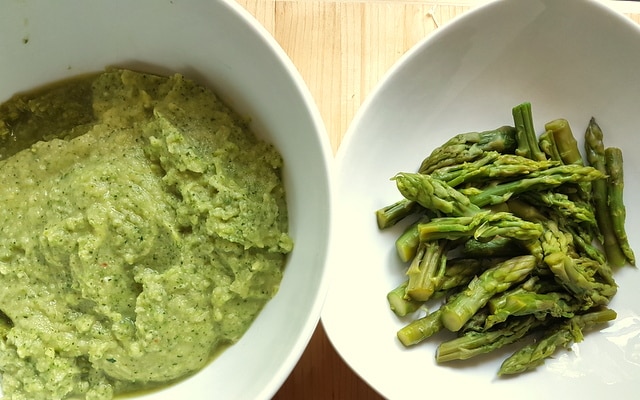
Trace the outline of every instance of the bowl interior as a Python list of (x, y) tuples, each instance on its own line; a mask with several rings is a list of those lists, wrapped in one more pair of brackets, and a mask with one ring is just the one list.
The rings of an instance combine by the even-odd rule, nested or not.
[[(401, 198), (390, 177), (401, 171), (415, 172), (421, 161), (435, 148), (457, 133), (486, 130), (513, 123), (511, 108), (524, 101), (531, 101), (535, 128), (540, 134), (545, 122), (566, 117), (580, 143), (590, 117), (595, 117), (604, 131), (606, 145), (621, 147), (625, 155), (627, 227), (633, 248), (640, 252), (640, 185), (634, 177), (640, 173), (638, 130), (640, 94), (634, 83), (640, 81), (640, 29), (629, 20), (597, 2), (540, 0), (520, 1), (501, 0), (479, 7), (445, 26), (408, 52), (391, 70), (359, 110), (336, 156), (336, 233), (331, 261), (341, 273), (334, 277), (321, 317), (329, 338), (343, 358), (363, 379), (387, 398), (401, 398), (415, 393), (417, 385), (455, 392), (461, 398), (485, 392), (496, 398), (542, 398), (567, 392), (586, 396), (623, 394), (640, 380), (638, 352), (640, 327), (640, 302), (636, 288), (640, 283), (640, 271), (627, 266), (615, 272), (620, 288), (611, 306), (618, 314), (618, 319), (605, 330), (588, 335), (587, 340), (573, 347), (573, 352), (560, 352), (535, 372), (512, 379), (496, 379), (496, 371), (507, 353), (484, 357), (475, 362), (436, 366), (434, 357), (437, 340), (405, 350), (396, 338), (396, 331), (411, 320), (400, 320), (389, 310), (385, 294), (402, 282), (405, 265), (397, 260), (393, 243), (403, 227), (380, 232), (375, 223), (374, 211)], [(360, 305), (356, 308), (343, 306), (346, 301)], [(366, 276), (366, 284), (354, 285)]]
[(211, 87), (236, 111), (251, 118), (251, 127), (259, 135), (276, 146), (285, 160), (284, 173), (291, 233), (296, 246), (289, 258), (280, 291), (266, 307), (239, 343), (227, 350), (205, 369), (193, 377), (167, 389), (140, 396), (148, 399), (203, 398), (270, 398), (286, 378), (301, 355), (317, 323), (326, 286), (325, 255), (328, 245), (330, 218), (330, 164), (332, 157), (328, 139), (314, 102), (294, 66), (274, 40), (245, 10), (232, 1), (196, 1), (182, 2), (145, 0), (132, 3), (122, 0), (93, 3), (69, 0), (52, 3), (8, 2), (0, 15), (0, 76), (0, 102), (14, 94), (60, 79), (115, 66), (139, 69), (154, 73), (181, 73)]

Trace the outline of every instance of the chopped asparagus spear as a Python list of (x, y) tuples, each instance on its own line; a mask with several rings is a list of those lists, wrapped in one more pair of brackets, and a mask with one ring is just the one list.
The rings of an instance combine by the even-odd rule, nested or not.
[(635, 265), (635, 258), (634, 253), (630, 246), (625, 228), (626, 210), (623, 199), (624, 178), (623, 177), (623, 159), (622, 152), (619, 148), (611, 147), (605, 148), (605, 165), (608, 176), (608, 186), (607, 191), (608, 197), (607, 201), (610, 215), (613, 232), (618, 241), (618, 244), (630, 265)]
[(582, 268), (582, 264), (578, 263), (571, 255), (570, 242), (571, 236), (561, 231), (555, 222), (547, 220), (545, 225), (546, 229), (544, 234), (540, 238), (545, 263), (553, 273), (560, 283), (571, 293), (579, 299), (583, 301), (583, 308), (589, 308), (595, 305), (606, 305), (617, 291), (617, 287), (606, 282), (600, 282)]
[(552, 131), (547, 129), (545, 132), (541, 134), (538, 140), (539, 142), (539, 147), (545, 154), (550, 160), (561, 162), (562, 160), (557, 147), (554, 136)]
[(565, 119), (560, 118), (551, 121), (545, 124), (545, 128), (553, 134), (554, 142), (561, 160), (565, 164), (570, 164), (585, 165), (576, 140), (573, 134), (568, 121)]
[(376, 218), (379, 230), (385, 229), (395, 225), (397, 223), (404, 218), (417, 212), (420, 208), (418, 204), (404, 198), (397, 201), (376, 211)]
[(470, 216), (479, 212), (479, 207), (472, 204), (467, 197), (444, 182), (426, 175), (414, 173), (399, 173), (393, 178), (396, 182), (397, 188), (406, 199), (417, 202), (424, 207), (430, 210), (456, 216)]
[(421, 342), (442, 330), (443, 326), (440, 316), (442, 312), (438, 309), (431, 313), (430, 313), (423, 317), (415, 320), (402, 328), (397, 332), (397, 336), (403, 345), (407, 347)]
[(408, 282), (406, 289), (406, 294), (409, 298), (420, 301), (428, 301), (436, 290), (444, 274), (446, 263), (446, 257), (447, 241), (442, 240), (440, 241), (431, 241), (421, 243), (416, 256), (407, 270)]
[(493, 130), (458, 134), (436, 149), (426, 158), (422, 162), (418, 172), (425, 174), (429, 174), (437, 169), (456, 164), (472, 161), (483, 155), (487, 151), (496, 151), (506, 153), (512, 153), (517, 144), (515, 136), (515, 129), (510, 126), (503, 126)]
[(439, 169), (429, 175), (433, 178), (441, 180), (453, 187), (461, 186), (462, 184), (497, 179), (511, 179), (525, 176), (536, 171), (541, 171), (561, 164), (555, 161), (547, 160), (537, 161), (513, 154), (501, 154), (497, 152), (491, 152), (471, 163), (458, 164), (445, 169)]
[(525, 102), (514, 107), (512, 111), (516, 132), (517, 141), (518, 145), (515, 154), (535, 160), (545, 160), (546, 158), (545, 154), (539, 148), (537, 135), (533, 123), (531, 108), (531, 103)]
[(468, 287), (453, 299), (447, 302), (441, 307), (442, 311), (442, 321), (444, 326), (451, 331), (457, 331), (480, 309), (485, 306), (491, 297), (506, 290), (513, 285), (525, 279), (528, 274), (533, 270), (537, 262), (535, 257), (530, 255), (525, 255), (509, 259), (493, 267), (488, 269), (469, 283)]
[(480, 211), (475, 215), (467, 217), (445, 217), (435, 218), (426, 223), (419, 224), (418, 229), (421, 241), (425, 241), (441, 239), (446, 239), (453, 240), (463, 238), (473, 238), (477, 240), (489, 240), (497, 236), (499, 236), (521, 240), (531, 240), (537, 238), (542, 232), (542, 228), (538, 223), (524, 220), (508, 212), (493, 212), (488, 211)]
[(545, 170), (535, 172), (524, 178), (512, 181), (497, 184), (489, 187), (469, 197), (471, 203), (479, 207), (483, 207), (487, 205), (501, 203), (508, 200), (513, 196), (531, 190), (545, 190), (555, 188), (566, 183), (577, 183), (601, 180), (604, 184), (605, 173), (588, 166), (581, 166), (572, 164), (552, 167)]
[[(627, 259), (621, 249), (614, 231), (608, 203), (608, 189), (606, 180), (597, 180), (592, 183), (592, 195), (595, 206), (596, 216), (599, 228), (603, 238), (603, 244), (608, 263), (613, 266), (621, 266), (625, 264)], [(594, 118), (591, 118), (587, 129), (585, 133), (585, 148), (589, 164), (603, 174), (606, 174), (605, 149), (603, 141), (603, 133)]]
[(419, 231), (418, 228), (419, 224), (428, 222), (430, 218), (425, 216), (412, 224), (397, 238), (395, 243), (396, 247), (396, 251), (401, 261), (408, 262), (412, 260), (415, 256), (420, 243)]
[(471, 330), (456, 338), (448, 341), (442, 342), (438, 347), (436, 353), (436, 362), (441, 363), (456, 360), (465, 360), (495, 350), (519, 340), (533, 330), (544, 323), (532, 316), (522, 318), (516, 318), (510, 321), (503, 326), (497, 329), (480, 332)]
[(403, 317), (416, 311), (424, 304), (424, 302), (411, 299), (406, 296), (406, 288), (409, 281), (406, 281), (392, 290), (387, 295), (387, 299), (391, 310), (399, 317)]
[(590, 312), (583, 315), (577, 315), (560, 323), (550, 330), (545, 336), (531, 344), (524, 347), (513, 354), (504, 361), (501, 366), (498, 375), (504, 375), (521, 373), (535, 368), (543, 364), (545, 359), (553, 355), (558, 347), (568, 347), (575, 342), (579, 342), (583, 340), (583, 330), (598, 324), (603, 324), (616, 318), (616, 312), (610, 309), (603, 309)]
[(496, 324), (506, 321), (508, 317), (517, 316), (533, 315), (539, 319), (543, 319), (548, 315), (554, 317), (572, 317), (579, 308), (575, 298), (565, 292), (559, 292), (539, 293), (520, 289), (499, 299), (495, 299), (490, 300), (489, 304), (492, 314), (487, 317), (485, 327), (489, 328)]
[(469, 239), (462, 245), (461, 252), (465, 257), (476, 258), (513, 257), (519, 255), (523, 255), (524, 251), (525, 251), (518, 240), (503, 236), (499, 236), (487, 241), (483, 240)]

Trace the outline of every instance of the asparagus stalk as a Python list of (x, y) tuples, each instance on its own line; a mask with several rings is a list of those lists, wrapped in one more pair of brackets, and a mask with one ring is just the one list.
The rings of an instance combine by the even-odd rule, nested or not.
[(378, 228), (381, 230), (389, 228), (408, 216), (418, 212), (420, 208), (418, 204), (405, 198), (397, 201), (380, 209), (376, 210), (376, 217)]
[(416, 311), (425, 303), (423, 302), (412, 299), (406, 296), (406, 288), (408, 284), (408, 280), (404, 282), (392, 290), (387, 295), (387, 300), (392, 311), (399, 317), (403, 317)]
[(556, 144), (554, 136), (552, 131), (547, 128), (547, 130), (541, 134), (538, 140), (539, 142), (539, 147), (545, 154), (550, 160), (561, 162), (562, 160)]
[[(565, 119), (560, 118), (551, 121), (545, 124), (545, 129), (548, 129), (552, 136), (561, 161), (565, 164), (585, 165), (585, 163), (568, 121)], [(591, 205), (591, 193), (592, 191), (590, 182), (582, 182), (577, 185), (578, 192), (577, 195), (585, 204)]]
[[(580, 251), (585, 255), (601, 263), (605, 263), (606, 259), (601, 250), (592, 244), (593, 239), (591, 235), (586, 232), (581, 225), (576, 223), (572, 219), (566, 218), (561, 220), (563, 220), (562, 229), (572, 235), (573, 242), (576, 247), (576, 251)], [(526, 220), (533, 221), (543, 222), (549, 219), (539, 208), (534, 207), (528, 202), (521, 199), (530, 199), (526, 195), (516, 199), (512, 199), (507, 202), (510, 211), (515, 215)], [(529, 251), (533, 252), (535, 245), (534, 243), (529, 243)], [(589, 222), (587, 227), (591, 228), (593, 223)], [(540, 259), (542, 259), (542, 251), (540, 248)]]
[(523, 254), (524, 250), (518, 240), (503, 236), (499, 236), (487, 241), (483, 240), (469, 239), (462, 245), (460, 250), (462, 255), (466, 257), (477, 258), (512, 257)]
[(553, 273), (556, 278), (568, 291), (583, 302), (583, 308), (589, 308), (595, 305), (606, 305), (617, 291), (617, 287), (607, 282), (601, 282), (595, 279), (594, 276), (585, 271), (581, 264), (571, 257), (570, 236), (559, 230), (556, 223), (552, 221), (546, 221), (544, 234), (540, 238), (540, 242), (542, 247), (544, 262)]
[(585, 165), (576, 140), (570, 127), (569, 122), (565, 119), (560, 118), (551, 121), (545, 124), (545, 129), (552, 133), (553, 137), (553, 141), (555, 145), (561, 161), (565, 164), (570, 164)]
[(406, 289), (406, 296), (412, 299), (420, 301), (427, 301), (432, 296), (443, 277), (446, 265), (446, 256), (447, 242), (443, 240), (437, 241), (422, 242), (414, 259), (407, 270), (408, 282)]
[(480, 208), (470, 202), (469, 198), (442, 181), (423, 174), (413, 173), (398, 173), (393, 179), (396, 183), (397, 187), (400, 192), (406, 199), (417, 202), (422, 206), (430, 210), (454, 216), (471, 216), (479, 212)]
[[(612, 266), (621, 266), (625, 264), (627, 260), (626, 256), (621, 249), (614, 231), (608, 203), (608, 189), (606, 180), (597, 180), (592, 183), (592, 196), (594, 203), (598, 225), (603, 239), (603, 245), (608, 263)], [(603, 133), (594, 118), (591, 118), (587, 129), (585, 133), (585, 148), (588, 162), (591, 166), (599, 171), (603, 174), (606, 174), (605, 148), (603, 141)]]
[(436, 149), (426, 158), (422, 162), (418, 172), (424, 174), (430, 174), (437, 169), (452, 165), (473, 161), (488, 151), (497, 151), (503, 153), (511, 153), (517, 145), (514, 128), (509, 126), (503, 126), (496, 129), (479, 132), (471, 132), (458, 134)]
[(471, 163), (465, 163), (434, 171), (430, 176), (443, 181), (452, 187), (456, 187), (466, 183), (499, 179), (512, 179), (516, 177), (521, 177), (532, 173), (536, 171), (541, 171), (551, 167), (560, 165), (560, 163), (549, 160), (537, 161), (513, 154), (501, 154), (497, 152), (491, 152)]
[[(476, 233), (476, 229), (483, 226), (481, 232), (487, 232), (483, 237), (487, 238), (498, 229), (503, 228), (511, 230), (513, 237), (518, 236), (516, 231), (521, 230), (523, 236), (529, 238), (537, 232), (537, 227), (507, 213), (484, 211), (479, 208), (490, 202), (484, 200), (492, 198), (499, 194), (519, 192), (540, 185), (557, 185), (569, 180), (585, 179), (594, 175), (600, 178), (601, 174), (589, 167), (578, 167), (584, 169), (576, 172), (572, 166), (560, 166), (565, 169), (557, 173), (551, 172), (545, 175), (522, 179), (501, 185), (497, 185), (469, 198), (444, 182), (426, 175), (413, 173), (399, 173), (394, 178), (398, 188), (403, 196), (411, 201), (415, 201), (427, 209), (443, 213), (451, 216), (432, 219), (429, 223), (419, 225), (421, 240), (428, 240), (429, 231), (452, 234), (443, 236), (448, 238), (455, 237), (456, 233), (460, 233), (461, 237)], [(557, 168), (555, 167), (544, 172)], [(533, 234), (527, 231), (532, 230)]]
[(469, 198), (444, 182), (426, 175), (413, 173), (399, 173), (394, 177), (399, 190), (405, 198), (416, 202), (430, 210), (447, 214), (452, 217), (433, 218), (430, 222), (418, 225), (420, 241), (434, 240), (444, 238), (452, 240), (460, 238), (473, 236), (477, 239), (487, 239), (499, 235), (511, 237), (522, 240), (528, 240), (536, 237), (541, 233), (541, 229), (537, 224), (521, 220), (509, 213), (503, 212), (492, 212), (488, 210), (482, 210), (476, 205), (470, 202)]
[(491, 297), (498, 293), (503, 292), (513, 285), (525, 279), (528, 274), (533, 270), (536, 265), (536, 257), (529, 255), (525, 255), (509, 259), (493, 267), (488, 269), (469, 283), (468, 287), (457, 296), (444, 304), (441, 308), (443, 325), (450, 331), (457, 331), (480, 309), (485, 306)]
[(521, 289), (505, 295), (503, 298), (489, 300), (489, 307), (492, 313), (486, 320), (486, 328), (490, 328), (494, 325), (506, 321), (508, 317), (517, 316), (533, 315), (538, 319), (543, 319), (548, 315), (554, 317), (572, 317), (578, 309), (574, 298), (568, 292), (559, 292), (539, 293)]
[(395, 243), (396, 251), (401, 261), (408, 262), (412, 260), (415, 256), (420, 243), (419, 228), (418, 230), (419, 224), (428, 222), (431, 217), (424, 216), (405, 229), (405, 231), (397, 238)]
[(497, 262), (503, 261), (501, 259), (489, 258), (478, 259), (460, 258), (448, 260), (445, 269), (444, 274), (437, 287), (438, 292), (446, 292), (450, 290), (467, 284), (477, 275)]
[(462, 335), (472, 331), (477, 332), (486, 332), (486, 319), (490, 314), (490, 309), (486, 306), (480, 309), (469, 318), (457, 332), (458, 336), (462, 336)]
[[(461, 258), (457, 259), (448, 260), (444, 272), (439, 280), (435, 281), (435, 291), (431, 297), (432, 299), (444, 297), (453, 289), (466, 285), (477, 275), (490, 266), (495, 264), (495, 260), (490, 258), (480, 259), (472, 259)], [(408, 284), (408, 279), (387, 294), (387, 299), (391, 310), (399, 317), (403, 317), (418, 310), (425, 302), (412, 299), (406, 292)]]
[(397, 332), (397, 336), (401, 343), (406, 347), (414, 345), (421, 342), (442, 330), (443, 326), (441, 319), (441, 310), (439, 309), (431, 313), (430, 313), (423, 317), (415, 320), (402, 328)]
[(531, 105), (528, 101), (515, 106), (512, 110), (513, 117), (516, 130), (517, 148), (515, 154), (535, 160), (546, 160), (546, 156), (539, 148), (537, 135), (533, 125), (533, 122), (531, 110)]
[(520, 196), (521, 199), (525, 200), (535, 206), (544, 207), (547, 212), (556, 214), (568, 221), (574, 221), (591, 225), (596, 226), (597, 224), (594, 212), (587, 204), (571, 200), (567, 194), (550, 191), (528, 191)]
[(535, 172), (524, 178), (513, 181), (506, 182), (491, 186), (469, 197), (471, 203), (479, 207), (483, 207), (487, 205), (501, 203), (507, 201), (514, 195), (533, 190), (546, 190), (555, 188), (566, 183), (578, 183), (599, 180), (604, 183), (605, 173), (588, 166), (581, 166), (572, 164), (552, 167), (545, 170)]
[(469, 217), (445, 217), (435, 218), (426, 223), (419, 224), (418, 229), (421, 241), (426, 241), (442, 239), (454, 240), (464, 238), (473, 238), (477, 240), (489, 240), (498, 236), (520, 240), (531, 240), (537, 238), (542, 232), (542, 228), (538, 223), (523, 220), (508, 212), (494, 212), (486, 210)]
[(583, 330), (590, 328), (595, 325), (605, 323), (616, 318), (616, 312), (610, 309), (603, 309), (594, 311), (581, 315), (577, 315), (559, 324), (548, 332), (545, 336), (531, 344), (524, 347), (513, 354), (504, 361), (501, 366), (498, 375), (502, 375), (515, 374), (534, 369), (543, 364), (545, 359), (553, 355), (558, 347), (563, 347), (568, 348), (573, 342), (579, 342), (583, 340)]
[(573, 224), (564, 224), (563, 229), (572, 235), (573, 242), (578, 253), (595, 261), (601, 265), (607, 265), (606, 256), (600, 248), (596, 247), (593, 243), (593, 238), (591, 234), (586, 232)]
[(634, 253), (630, 246), (625, 228), (626, 210), (623, 199), (624, 178), (623, 175), (623, 158), (621, 149), (614, 147), (609, 147), (605, 149), (605, 165), (608, 176), (608, 185), (607, 189), (608, 197), (607, 201), (611, 220), (612, 230), (617, 239), (619, 247), (629, 263), (635, 266), (635, 258)]
[(443, 342), (438, 346), (436, 353), (436, 362), (441, 363), (456, 360), (465, 360), (483, 354), (490, 352), (517, 341), (542, 324), (542, 321), (532, 316), (517, 318), (510, 321), (503, 326), (497, 329), (480, 332), (471, 330), (465, 333), (461, 336), (451, 340)]
[(480, 158), (479, 158), (470, 162), (465, 162), (444, 167), (438, 168), (429, 174), (431, 177), (446, 182), (453, 187), (470, 180), (478, 175), (480, 169), (485, 166), (494, 162), (500, 155), (498, 151), (485, 152)]

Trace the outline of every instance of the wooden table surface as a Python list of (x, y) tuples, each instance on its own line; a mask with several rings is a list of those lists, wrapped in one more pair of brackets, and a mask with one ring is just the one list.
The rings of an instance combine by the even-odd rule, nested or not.
[[(418, 0), (236, 0), (268, 30), (288, 55), (300, 72), (317, 104), (335, 153), (357, 109), (386, 72), (405, 52), (422, 39), (457, 16), (489, 1), (485, 0), (422, 1)], [(320, 323), (296, 367), (275, 396), (273, 400), (378, 399), (382, 398), (354, 373), (342, 360), (332, 347)], [(640, 24), (640, 3), (628, 1), (613, 1), (616, 7), (635, 22)]]

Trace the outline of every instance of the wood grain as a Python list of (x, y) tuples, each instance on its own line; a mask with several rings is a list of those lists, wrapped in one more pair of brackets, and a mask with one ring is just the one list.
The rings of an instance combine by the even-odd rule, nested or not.
[(432, 2), (375, 1), (362, 2), (356, 1), (326, 1), (274, 1), (275, 15), (273, 34), (297, 67), (315, 99), (326, 126), (333, 149), (337, 150), (339, 144), (359, 106), (394, 62), (416, 43), (441, 25), (471, 6), (438, 6)]
[[(332, 147), (335, 153), (358, 108), (392, 66), (414, 45), (437, 29), (461, 14), (488, 1), (486, 0), (431, 1), (404, 0), (236, 0), (245, 8), (269, 31), (297, 67), (316, 102), (327, 129)], [(320, 322), (303, 355), (287, 380), (275, 396), (273, 400), (323, 400), (328, 399), (373, 400), (382, 398), (354, 373), (343, 361), (333, 348)], [(633, 21), (640, 24), (640, 3), (617, 1), (616, 6)]]

